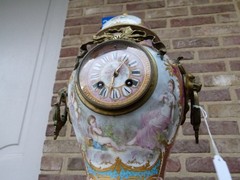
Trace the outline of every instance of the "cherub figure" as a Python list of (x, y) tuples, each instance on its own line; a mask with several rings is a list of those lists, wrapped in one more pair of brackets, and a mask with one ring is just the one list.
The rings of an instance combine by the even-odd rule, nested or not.
[(88, 130), (90, 138), (93, 140), (93, 143), (96, 148), (101, 149), (101, 146), (105, 145), (109, 145), (114, 148), (114, 149), (119, 151), (122, 150), (110, 137), (106, 137), (102, 136), (103, 132), (102, 131), (97, 125), (95, 116), (91, 115), (90, 115), (87, 120), (89, 125)]

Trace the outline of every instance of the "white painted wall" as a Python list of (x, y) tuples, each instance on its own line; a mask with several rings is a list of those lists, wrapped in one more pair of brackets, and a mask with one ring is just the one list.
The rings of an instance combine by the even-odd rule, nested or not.
[(0, 180), (33, 180), (37, 179), (40, 172), (40, 163), (48, 118), (53, 87), (59, 54), (67, 8), (68, 0), (0, 0)]

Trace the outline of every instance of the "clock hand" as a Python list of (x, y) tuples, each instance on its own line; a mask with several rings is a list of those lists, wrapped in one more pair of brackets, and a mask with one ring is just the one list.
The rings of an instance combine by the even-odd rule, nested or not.
[(122, 66), (127, 60), (128, 59), (124, 59), (120, 64), (115, 70), (113, 73), (110, 84), (109, 88), (110, 86), (110, 90), (114, 89), (113, 88), (113, 86), (115, 78), (116, 77), (119, 75), (119, 71)]
[(128, 59), (124, 59), (119, 66), (115, 69), (114, 74), (115, 77), (117, 77), (119, 73), (119, 71), (122, 66), (127, 60)]
[(109, 87), (110, 87), (110, 92), (113, 88), (114, 81), (115, 79), (115, 75), (113, 73), (111, 80)]

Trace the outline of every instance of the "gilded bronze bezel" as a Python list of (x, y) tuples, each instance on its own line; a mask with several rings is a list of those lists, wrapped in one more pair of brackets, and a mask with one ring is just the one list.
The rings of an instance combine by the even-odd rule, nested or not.
[[(138, 108), (146, 102), (149, 98), (153, 92), (155, 88), (157, 83), (157, 79), (158, 75), (156, 62), (152, 56), (145, 48), (138, 44), (134, 42), (126, 40), (122, 40), (118, 39), (119, 40), (112, 40), (104, 42), (96, 46), (90, 51), (89, 51), (81, 61), (78, 66), (76, 75), (75, 79), (76, 85), (75, 84), (76, 91), (79, 97), (83, 104), (93, 111), (104, 115), (120, 115), (128, 113)], [(96, 51), (101, 51), (101, 48), (104, 48), (107, 44), (107, 46), (117, 44), (115, 43), (119, 44), (130, 45), (131, 47), (135, 47), (143, 51), (148, 58), (151, 68), (151, 77), (148, 86), (141, 95), (136, 100), (132, 102), (128, 105), (124, 105), (123, 107), (112, 108), (111, 106), (107, 107), (95, 102), (92, 100), (83, 92), (79, 78), (78, 79), (80, 72), (82, 64), (83, 66), (83, 61)]]

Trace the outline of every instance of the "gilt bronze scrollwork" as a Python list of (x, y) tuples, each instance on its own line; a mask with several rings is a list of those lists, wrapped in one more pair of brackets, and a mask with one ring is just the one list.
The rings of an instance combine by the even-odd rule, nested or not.
[[(53, 115), (53, 120), (55, 129), (54, 132), (54, 140), (56, 140), (59, 135), (59, 133), (64, 125), (65, 125), (68, 119), (70, 120), (70, 118), (68, 114), (67, 100), (67, 91), (65, 87), (58, 92), (58, 99), (56, 103), (54, 104), (53, 109), (54, 114)], [(64, 109), (62, 114), (61, 107), (61, 105)]]
[(181, 72), (183, 76), (185, 89), (185, 96), (186, 100), (185, 105), (185, 115), (182, 121), (182, 125), (183, 124), (186, 118), (186, 115), (189, 110), (189, 100), (191, 104), (190, 116), (190, 121), (192, 125), (195, 132), (195, 140), (197, 144), (199, 141), (199, 129), (201, 121), (201, 113), (199, 108), (196, 107), (199, 106), (199, 101), (198, 92), (200, 92), (202, 85), (201, 83), (197, 82), (196, 81), (196, 77), (189, 73), (187, 73), (180, 62), (183, 58), (184, 57), (178, 57), (177, 62), (178, 65)]

